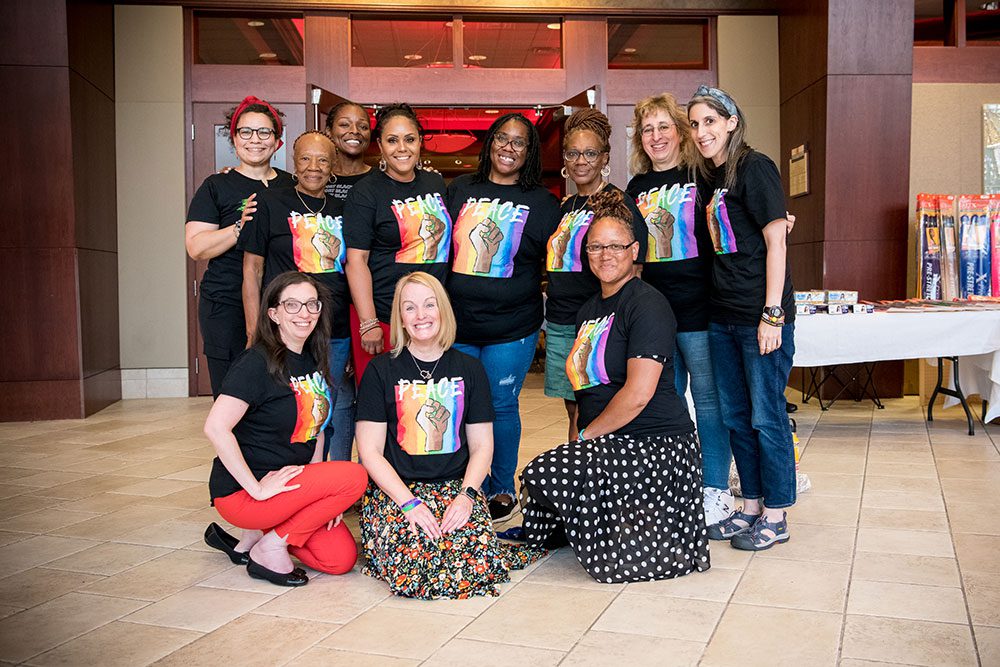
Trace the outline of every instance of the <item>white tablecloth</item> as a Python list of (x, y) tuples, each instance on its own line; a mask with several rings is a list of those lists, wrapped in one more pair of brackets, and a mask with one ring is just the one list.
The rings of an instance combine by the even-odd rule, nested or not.
[(834, 316), (826, 315), (798, 316), (795, 321), (795, 353), (793, 363), (794, 367), (811, 367), (863, 362), (956, 356), (961, 357), (959, 378), (965, 395), (978, 394), (989, 402), (988, 421), (1000, 416), (1000, 311), (956, 311), (952, 312), (908, 312)]

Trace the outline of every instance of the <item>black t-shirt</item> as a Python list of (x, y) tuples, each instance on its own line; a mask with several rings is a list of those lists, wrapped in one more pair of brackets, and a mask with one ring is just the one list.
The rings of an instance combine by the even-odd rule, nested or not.
[[(291, 186), (293, 182), (291, 174), (276, 168), (277, 176), (266, 187), (261, 180), (249, 178), (233, 169), (223, 174), (214, 174), (206, 178), (193, 197), (188, 210), (187, 220), (215, 224), (222, 228), (230, 227), (240, 220), (245, 202), (250, 195)], [(219, 256), (211, 259), (201, 281), (201, 294), (208, 300), (242, 306), (242, 251), (234, 246)]]
[(615, 294), (605, 300), (599, 293), (584, 304), (577, 318), (577, 336), (566, 362), (567, 374), (574, 391), (579, 410), (578, 425), (583, 429), (597, 417), (626, 382), (627, 361), (632, 358), (654, 358), (663, 365), (654, 395), (639, 415), (615, 433), (634, 435), (671, 435), (691, 432), (694, 428), (685, 402), (675, 394), (673, 360), (676, 323), (668, 302), (660, 292), (634, 277)]
[(676, 168), (659, 172), (653, 171), (633, 177), (627, 187), (628, 193), (634, 198), (645, 221), (644, 234), (648, 241), (642, 279), (660, 291), (668, 300), (676, 318), (678, 331), (705, 331), (708, 327), (710, 310), (711, 270), (714, 253), (705, 217), (705, 207), (711, 194), (710, 186), (702, 182), (700, 200), (698, 184), (691, 182), (686, 169)]
[[(546, 242), (546, 265), (548, 280), (545, 318), (550, 322), (559, 325), (575, 324), (577, 313), (584, 302), (600, 291), (600, 283), (590, 269), (589, 258), (584, 249), (586, 236), (593, 218), (593, 211), (589, 204), (589, 196), (573, 195), (564, 200), (560, 209), (561, 219), (555, 231)], [(639, 244), (639, 256), (636, 263), (640, 264), (644, 261), (647, 243), (645, 225), (641, 214), (629, 196), (625, 195), (626, 204), (632, 212), (634, 235)], [(601, 192), (620, 191), (615, 185), (607, 184)]]
[[(375, 357), (369, 364), (359, 387), (357, 401), (357, 420), (386, 423), (387, 431), (384, 456), (403, 481), (442, 481), (460, 479), (464, 476), (469, 456), (465, 424), (493, 422), (494, 414), (488, 380), (480, 361), (453, 349), (445, 352), (436, 364), (416, 361), (406, 348), (395, 358), (388, 352)], [(432, 380), (424, 381), (418, 372), (418, 363), (423, 370), (433, 370)]]
[[(726, 324), (757, 325), (765, 305), (766, 287), (766, 246), (762, 230), (769, 222), (786, 217), (786, 206), (778, 169), (769, 157), (752, 150), (739, 162), (735, 186), (730, 191), (724, 188), (725, 169), (715, 171), (715, 190), (707, 209), (708, 224), (717, 256), (713, 266), (712, 321)], [(786, 322), (791, 323), (795, 318), (793, 286), (786, 253), (785, 280), (780, 304), (785, 311)]]
[(241, 235), (240, 246), (244, 251), (264, 257), (263, 289), (280, 273), (295, 270), (310, 274), (330, 290), (331, 302), (323, 305), (331, 309), (332, 327), (331, 338), (345, 338), (349, 336), (349, 311), (350, 297), (345, 275), (346, 251), (343, 235), (342, 203), (328, 196), (326, 201), (303, 194), (291, 187), (262, 193), (257, 200), (257, 210)]
[(335, 199), (342, 203), (346, 201), (347, 197), (353, 186), (363, 179), (374, 173), (376, 170), (372, 169), (364, 173), (346, 176), (336, 176), (335, 180), (331, 178), (331, 182), (326, 185), (325, 192), (326, 195)]
[[(255, 346), (243, 352), (234, 362), (223, 381), (221, 394), (235, 397), (249, 404), (248, 410), (232, 430), (247, 464), (258, 481), (271, 471), (290, 465), (303, 465), (309, 463), (315, 451), (316, 438), (326, 425), (331, 414), (330, 391), (326, 381), (320, 373), (310, 355), (287, 351), (286, 356), (289, 377), (288, 384), (278, 384), (267, 372), (265, 353), (261, 347)], [(210, 495), (213, 500), (237, 492), (242, 488), (219, 459), (215, 458), (209, 481)]]
[(524, 193), (519, 185), (501, 185), (490, 182), (472, 183), (473, 174), (459, 176), (448, 186), (447, 199), (452, 218), (455, 222), (453, 259), (447, 285), (458, 324), (457, 341), (471, 344), (487, 344), (507, 342), (523, 338), (540, 329), (543, 315), (541, 284), (541, 270), (547, 242), (559, 221), (559, 201), (545, 188), (540, 186)]
[(445, 184), (440, 174), (418, 170), (413, 181), (406, 183), (397, 182), (380, 171), (362, 179), (351, 189), (344, 207), (344, 234), (347, 247), (370, 251), (368, 264), (372, 277), (374, 303), (377, 316), (382, 322), (389, 322), (394, 289), (400, 277), (414, 271), (425, 271), (446, 282), (452, 226), (444, 198)]

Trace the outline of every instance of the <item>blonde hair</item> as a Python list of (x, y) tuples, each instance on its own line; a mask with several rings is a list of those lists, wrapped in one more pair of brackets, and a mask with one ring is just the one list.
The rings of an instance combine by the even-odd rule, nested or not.
[(630, 141), (629, 169), (633, 175), (644, 174), (652, 170), (653, 165), (642, 144), (642, 121), (649, 115), (659, 111), (665, 112), (675, 124), (680, 145), (679, 166), (691, 171), (698, 167), (700, 155), (693, 139), (686, 109), (679, 104), (671, 93), (662, 93), (642, 99), (636, 103), (631, 127), (633, 132)]
[(417, 271), (404, 275), (397, 283), (393, 298), (390, 322), (390, 341), (392, 357), (397, 357), (410, 342), (410, 337), (402, 323), (402, 299), (401, 295), (403, 288), (410, 284), (417, 284), (425, 286), (431, 290), (436, 298), (440, 321), (440, 326), (436, 342), (444, 350), (448, 350), (454, 343), (457, 332), (457, 325), (455, 316), (447, 294), (441, 282), (435, 277), (425, 272)]

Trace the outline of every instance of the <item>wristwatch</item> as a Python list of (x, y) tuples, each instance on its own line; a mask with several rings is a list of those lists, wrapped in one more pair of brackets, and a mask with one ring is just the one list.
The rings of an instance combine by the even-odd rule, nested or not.
[(462, 492), (465, 496), (469, 497), (474, 503), (478, 497), (478, 492), (474, 487), (469, 486), (464, 488)]
[(782, 326), (784, 322), (785, 313), (782, 307), (777, 305), (772, 306), (764, 306), (761, 319), (766, 323), (773, 326)]

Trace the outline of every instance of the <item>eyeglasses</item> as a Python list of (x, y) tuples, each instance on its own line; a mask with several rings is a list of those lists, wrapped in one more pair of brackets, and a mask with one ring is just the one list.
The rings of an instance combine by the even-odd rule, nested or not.
[(523, 151), (527, 148), (528, 144), (526, 140), (519, 137), (509, 137), (505, 134), (501, 133), (494, 134), (494, 142), (498, 148), (503, 148), (509, 145), (517, 152)]
[(314, 299), (304, 303), (294, 299), (287, 299), (279, 303), (290, 316), (299, 313), (304, 305), (309, 313), (316, 314), (322, 311), (322, 302)]
[(660, 123), (655, 127), (651, 125), (644, 126), (641, 130), (641, 135), (645, 137), (653, 136), (652, 135), (655, 129), (661, 134), (664, 134), (672, 128), (676, 128), (675, 124)]
[(275, 134), (276, 134), (274, 129), (265, 127), (258, 128), (242, 127), (237, 127), (236, 132), (237, 136), (244, 140), (250, 140), (255, 133), (261, 141), (265, 141)]
[(636, 240), (627, 244), (608, 244), (604, 245), (600, 244), (587, 244), (585, 247), (586, 252), (591, 255), (596, 255), (606, 250), (614, 255), (618, 255), (624, 252), (628, 248), (635, 244)]
[(590, 149), (584, 151), (572, 150), (573, 149), (564, 151), (563, 156), (565, 161), (571, 163), (576, 162), (582, 155), (587, 163), (594, 163), (604, 152)]

